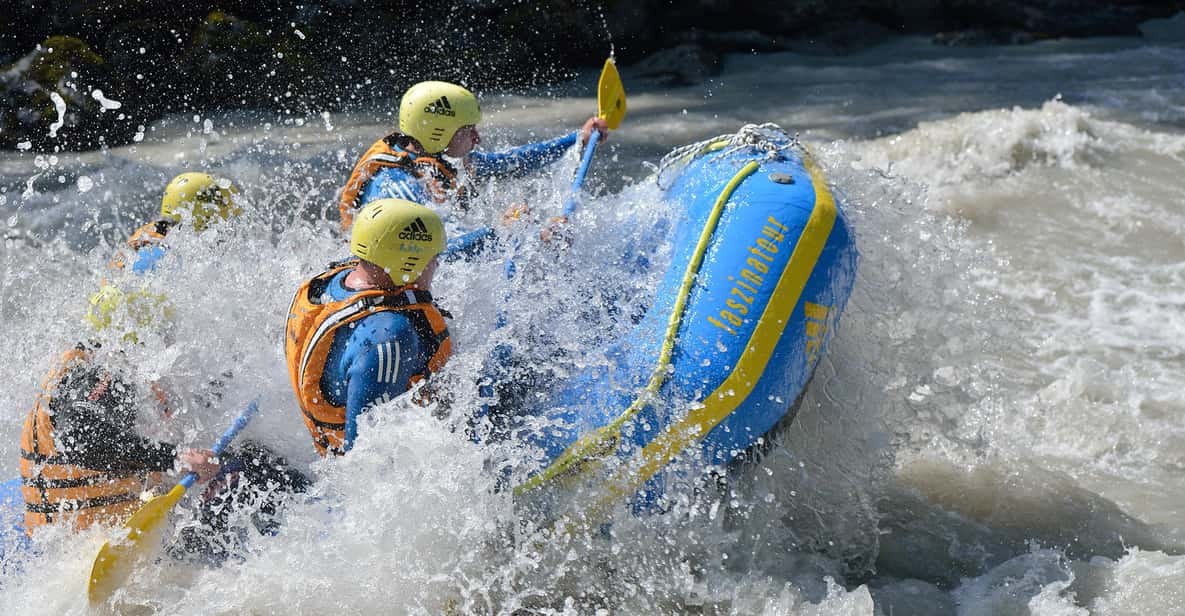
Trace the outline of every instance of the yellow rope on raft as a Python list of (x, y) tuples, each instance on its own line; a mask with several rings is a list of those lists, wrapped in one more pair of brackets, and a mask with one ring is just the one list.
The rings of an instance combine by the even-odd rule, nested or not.
[(816, 267), (834, 227), (837, 216), (837, 207), (821, 169), (808, 151), (803, 157), (803, 164), (811, 178), (815, 194), (815, 204), (789, 260), (736, 366), (716, 390), (704, 398), (702, 404), (694, 408), (650, 442), (626, 465), (607, 481), (602, 497), (582, 512), (587, 519), (598, 519), (614, 502), (636, 490), (688, 447), (706, 435), (732, 413), (750, 394), (763, 374), (793, 312), (799, 304), (808, 281)]
[(658, 362), (644, 390), (637, 398), (616, 420), (574, 443), (550, 466), (513, 489), (516, 496), (541, 486), (557, 478), (569, 479), (589, 471), (599, 462), (618, 448), (622, 426), (634, 417), (660, 389), (665, 381), (671, 356), (682, 319), (687, 300), (725, 205), (740, 183), (760, 166), (757, 161), (751, 161), (730, 180), (716, 200), (685, 272), (666, 330)]

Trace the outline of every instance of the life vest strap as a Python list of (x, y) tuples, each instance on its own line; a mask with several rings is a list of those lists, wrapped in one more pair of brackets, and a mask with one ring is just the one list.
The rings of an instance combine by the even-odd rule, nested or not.
[(364, 297), (360, 301), (364, 303), (371, 308), (403, 308), (411, 305), (420, 304), (433, 304), (433, 296), (429, 291), (418, 289), (407, 289), (400, 293), (389, 295), (380, 295)]
[(44, 464), (63, 465), (68, 464), (62, 460), (60, 455), (56, 456), (51, 456), (39, 453), (35, 451), (29, 451), (22, 448), (21, 453), (20, 451), (21, 458), (37, 464), (46, 465)]
[(88, 499), (70, 500), (63, 500), (51, 503), (36, 503), (26, 502), (26, 511), (31, 513), (44, 514), (55, 514), (107, 506), (139, 500), (139, 494), (129, 492)]
[[(312, 353), (321, 339), (330, 332), (365, 312), (370, 312), (376, 309), (386, 309), (397, 310), (419, 303), (431, 304), (433, 300), (430, 292), (425, 290), (411, 289), (397, 294), (367, 295), (343, 307), (324, 319), (305, 345), (298, 373), (303, 380)], [(321, 294), (314, 295), (314, 285), (309, 285), (308, 301), (315, 303)]]
[(302, 407), (302, 413), (315, 425), (319, 428), (330, 430), (341, 431), (345, 429), (346, 425), (345, 423), (341, 423), (329, 422), (321, 420)]
[(48, 490), (53, 489), (62, 489), (86, 487), (91, 487), (98, 485), (115, 481), (110, 476), (99, 474), (90, 476), (64, 479), (48, 479), (41, 475), (30, 477), (22, 477), (22, 485), (29, 487)]
[[(436, 355), (440, 348), (450, 336), (450, 331), (446, 328), (439, 332), (434, 331), (431, 322), (423, 311), (416, 310), (405, 313), (416, 331), (420, 339), (426, 343), (426, 347), (423, 353), (425, 359), (430, 360)], [(431, 368), (427, 364), (423, 376), (425, 378), (431, 375)]]

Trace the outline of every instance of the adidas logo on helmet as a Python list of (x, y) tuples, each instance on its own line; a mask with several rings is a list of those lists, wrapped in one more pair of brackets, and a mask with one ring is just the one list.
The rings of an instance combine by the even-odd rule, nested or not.
[(446, 96), (442, 96), (434, 102), (428, 105), (424, 108), (424, 112), (434, 114), (452, 117), (456, 117), (456, 113), (452, 108)]
[(424, 242), (431, 242), (433, 239), (432, 235), (429, 233), (427, 227), (421, 218), (417, 217), (412, 223), (408, 225), (398, 234), (398, 238), (402, 240), (408, 240)]

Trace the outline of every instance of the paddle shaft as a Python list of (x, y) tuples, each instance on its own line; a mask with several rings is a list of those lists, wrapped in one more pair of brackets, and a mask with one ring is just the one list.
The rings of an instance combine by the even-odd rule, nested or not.
[[(600, 136), (600, 132), (594, 129), (590, 134), (589, 139), (582, 157), (582, 160), (572, 184), (571, 192), (566, 201), (563, 210), (563, 216), (567, 217), (573, 214), (579, 202), (578, 196), (592, 159), (595, 148)], [(507, 261), (504, 267), (504, 274), (507, 279), (512, 279), (517, 269), (512, 256)], [(500, 314), (496, 326), (500, 328), (505, 324), (504, 315)], [(514, 248), (518, 248), (517, 243)]]
[[(215, 444), (211, 450), (217, 458), (247, 425), (259, 410), (258, 401), (253, 399), (234, 421)], [(178, 483), (186, 489), (191, 488), (198, 478), (198, 473), (190, 471)]]
[[(118, 586), (130, 575), (135, 556), (145, 543), (146, 537), (154, 537), (166, 520), (169, 512), (179, 501), (198, 478), (197, 472), (188, 472), (182, 480), (167, 493), (150, 499), (125, 522), (126, 535), (122, 540), (104, 543), (93, 563), (87, 592), (90, 605), (96, 605), (107, 600)], [(215, 456), (220, 455), (259, 410), (257, 400), (249, 403), (215, 444), (212, 450)]]
[(448, 241), (446, 249), (442, 252), (441, 256), (446, 259), (461, 256), (467, 256), (467, 253), (478, 253), (483, 247), (485, 242), (489, 241), (496, 237), (495, 232), (493, 228), (483, 227), (461, 235)]
[(563, 216), (570, 216), (575, 210), (578, 204), (578, 196), (590, 165), (595, 149), (600, 137), (600, 132), (594, 129), (590, 133), (587, 145), (583, 154), (582, 160), (573, 181), (570, 194), (563, 208)]

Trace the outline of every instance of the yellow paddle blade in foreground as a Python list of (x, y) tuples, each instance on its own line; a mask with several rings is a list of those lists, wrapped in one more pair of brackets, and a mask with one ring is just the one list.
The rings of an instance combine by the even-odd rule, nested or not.
[(169, 513), (186, 492), (186, 486), (178, 484), (167, 493), (153, 498), (144, 504), (124, 525), (127, 530), (126, 539), (114, 543), (108, 542), (104, 544), (94, 562), (89, 580), (88, 597), (92, 605), (104, 602), (130, 575), (132, 566), (145, 549), (155, 547), (161, 530)]
[(624, 88), (613, 58), (609, 57), (605, 62), (598, 86), (598, 115), (606, 120), (609, 129), (616, 129), (621, 123), (626, 111), (626, 101)]

